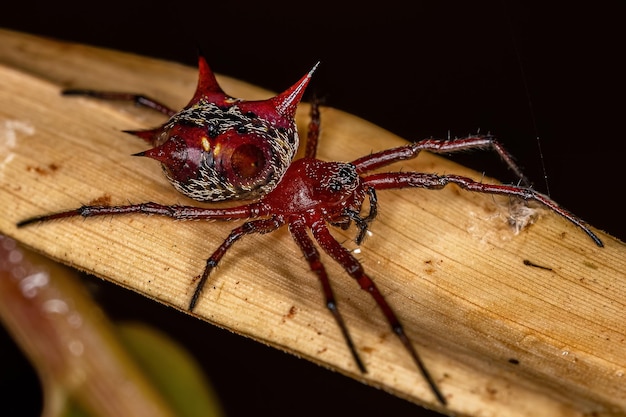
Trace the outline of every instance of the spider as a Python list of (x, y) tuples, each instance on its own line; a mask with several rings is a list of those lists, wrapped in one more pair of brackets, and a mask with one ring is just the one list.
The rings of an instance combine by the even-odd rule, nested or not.
[[(178, 191), (198, 201), (212, 202), (244, 199), (252, 201), (228, 208), (208, 208), (178, 205), (169, 206), (151, 202), (118, 206), (85, 206), (72, 210), (29, 218), (18, 223), (18, 227), (58, 219), (77, 216), (88, 217), (136, 213), (160, 215), (180, 220), (247, 220), (235, 228), (208, 259), (190, 301), (189, 310), (193, 310), (211, 273), (234, 243), (246, 235), (270, 233), (286, 225), (310, 268), (320, 280), (327, 308), (334, 318), (353, 358), (362, 373), (366, 370), (338, 308), (328, 275), (320, 257), (317, 245), (335, 261), (373, 297), (392, 329), (410, 355), (438, 402), (446, 406), (446, 400), (409, 339), (395, 313), (357, 259), (330, 234), (329, 225), (346, 229), (353, 224), (357, 227), (355, 242), (360, 245), (377, 213), (377, 191), (404, 188), (440, 189), (451, 183), (471, 192), (504, 195), (538, 202), (578, 226), (600, 247), (602, 242), (583, 221), (561, 207), (548, 197), (530, 188), (526, 178), (508, 153), (491, 135), (480, 135), (448, 140), (428, 139), (364, 156), (349, 162), (323, 161), (315, 158), (319, 134), (320, 116), (318, 102), (313, 100), (304, 158), (294, 160), (299, 143), (295, 120), (295, 111), (318, 64), (286, 91), (267, 100), (249, 101), (233, 98), (223, 92), (204, 57), (199, 56), (199, 83), (194, 96), (184, 109), (178, 112), (144, 95), (86, 90), (64, 90), (65, 95), (84, 95), (102, 99), (129, 100), (165, 114), (170, 120), (156, 129), (127, 132), (146, 140), (154, 148), (135, 154), (159, 161), (167, 178)], [(489, 149), (495, 151), (526, 186), (487, 184), (463, 176), (413, 172), (371, 172), (394, 163), (417, 157), (420, 152), (449, 153), (471, 149)]]

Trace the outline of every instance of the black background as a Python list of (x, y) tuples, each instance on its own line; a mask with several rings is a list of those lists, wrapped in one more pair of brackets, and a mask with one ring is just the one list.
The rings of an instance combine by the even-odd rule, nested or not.
[[(103, 2), (10, 2), (0, 14), (1, 27), (173, 60), (195, 66), (198, 46), (206, 53), (213, 70), (280, 92), (300, 77), (317, 60), (323, 61), (310, 87), (331, 106), (351, 112), (412, 141), (428, 137), (462, 136), (479, 130), (497, 135), (541, 191), (547, 191), (537, 140), (539, 136), (551, 197), (592, 224), (623, 240), (626, 236), (623, 217), (624, 175), (620, 165), (624, 155), (624, 45), (623, 2), (539, 2), (531, 1), (425, 2), (372, 4), (345, 2), (293, 2), (285, 4), (266, 2), (135, 2), (114, 0)], [(122, 319), (146, 317), (189, 347), (207, 369), (230, 416), (244, 415), (254, 411), (273, 416), (307, 415), (430, 415), (419, 407), (297, 359), (203, 323), (97, 280), (101, 285), (97, 295), (113, 317)], [(506, 181), (515, 181), (494, 155), (469, 153), (452, 159)], [(25, 404), (36, 406), (34, 389), (29, 402), (15, 404), (23, 413)], [(27, 393), (30, 388), (11, 383), (13, 388)], [(2, 335), (2, 352), (10, 348)]]

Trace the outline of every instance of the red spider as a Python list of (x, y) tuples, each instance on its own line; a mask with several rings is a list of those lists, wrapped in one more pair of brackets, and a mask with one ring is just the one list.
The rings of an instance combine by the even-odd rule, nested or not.
[[(578, 218), (562, 208), (546, 196), (526, 187), (480, 183), (466, 177), (415, 172), (368, 173), (374, 170), (402, 160), (414, 158), (424, 149), (439, 154), (479, 148), (495, 150), (523, 182), (528, 182), (503, 147), (492, 136), (474, 136), (451, 140), (429, 139), (365, 156), (348, 163), (322, 161), (315, 158), (320, 118), (317, 104), (313, 102), (305, 157), (292, 162), (299, 144), (294, 115), (315, 67), (297, 83), (281, 94), (264, 101), (248, 101), (232, 98), (223, 92), (204, 58), (200, 57), (198, 89), (187, 106), (178, 113), (149, 97), (124, 93), (108, 93), (85, 90), (66, 90), (65, 95), (85, 95), (107, 99), (130, 100), (170, 116), (170, 120), (157, 129), (129, 132), (151, 143), (155, 148), (136, 154), (160, 161), (166, 176), (177, 190), (199, 201), (249, 199), (253, 202), (229, 208), (203, 208), (191, 206), (167, 206), (151, 202), (121, 206), (84, 206), (74, 210), (30, 218), (18, 223), (19, 228), (34, 223), (75, 216), (88, 217), (132, 213), (155, 214), (182, 220), (221, 220), (252, 219), (235, 228), (210, 257), (190, 301), (189, 310), (193, 309), (210, 274), (231, 246), (246, 234), (271, 232), (286, 224), (312, 270), (320, 279), (327, 307), (336, 321), (356, 363), (362, 372), (366, 371), (337, 307), (328, 276), (320, 258), (315, 242), (374, 298), (393, 330), (413, 359), (439, 402), (445, 406), (446, 400), (425, 367), (392, 309), (357, 259), (330, 234), (328, 224), (346, 229), (354, 222), (358, 229), (356, 244), (361, 243), (371, 222), (377, 215), (376, 191), (411, 187), (437, 189), (453, 184), (469, 191), (510, 196), (539, 202), (576, 225), (589, 235), (598, 246), (603, 246), (601, 240)], [(368, 202), (368, 214), (362, 213), (366, 198)]]

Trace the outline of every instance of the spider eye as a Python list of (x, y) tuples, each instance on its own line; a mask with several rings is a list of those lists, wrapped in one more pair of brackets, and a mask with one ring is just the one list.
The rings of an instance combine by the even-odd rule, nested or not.
[(243, 144), (235, 149), (231, 157), (231, 166), (235, 174), (239, 177), (243, 179), (256, 177), (266, 164), (266, 159), (262, 150), (254, 144)]
[(338, 164), (337, 168), (336, 166), (337, 171), (333, 173), (332, 178), (328, 183), (328, 187), (331, 192), (339, 192), (344, 190), (353, 189), (357, 181), (358, 175), (355, 169), (352, 165), (346, 164)]

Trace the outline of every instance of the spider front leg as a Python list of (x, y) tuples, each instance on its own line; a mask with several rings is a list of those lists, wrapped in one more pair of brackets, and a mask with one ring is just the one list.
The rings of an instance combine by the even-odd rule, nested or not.
[(481, 193), (502, 195), (537, 201), (574, 224), (587, 234), (600, 248), (604, 246), (599, 237), (591, 231), (584, 221), (560, 206), (548, 197), (532, 189), (518, 186), (509, 185), (489, 184), (475, 181), (470, 178), (456, 175), (441, 175), (413, 172), (392, 172), (371, 175), (364, 178), (364, 183), (379, 190), (413, 187), (432, 189), (441, 189), (449, 184), (454, 184), (468, 191)]
[(428, 139), (408, 145), (394, 148), (371, 154), (353, 161), (352, 163), (356, 166), (359, 174), (364, 173), (403, 160), (412, 159), (418, 156), (419, 153), (424, 150), (439, 154), (444, 154), (477, 149), (489, 149), (495, 151), (506, 164), (511, 169), (524, 185), (530, 186), (530, 182), (514, 161), (513, 157), (504, 148), (493, 136), (487, 135), (479, 135), (449, 140)]
[(312, 229), (313, 235), (324, 251), (340, 264), (349, 275), (357, 281), (361, 288), (369, 293), (374, 299), (386, 318), (392, 330), (398, 337), (405, 348), (409, 353), (435, 396), (442, 405), (446, 405), (447, 401), (437, 386), (405, 332), (399, 320), (375, 284), (370, 277), (366, 275), (359, 261), (346, 249), (338, 243), (330, 233), (326, 225), (322, 222), (318, 222), (313, 225)]

